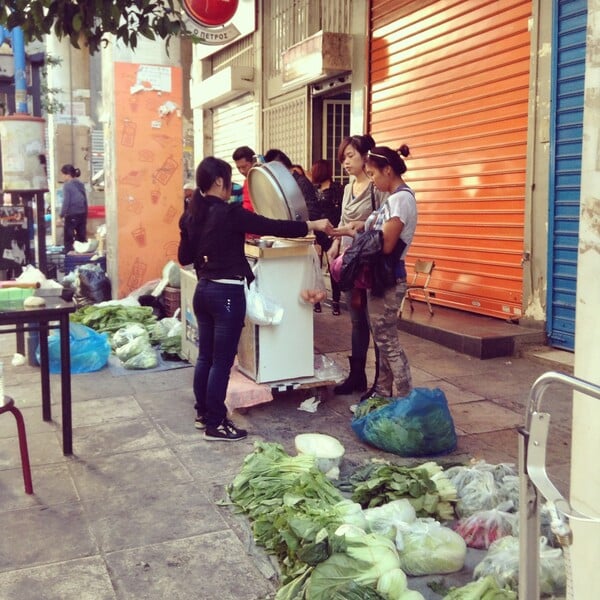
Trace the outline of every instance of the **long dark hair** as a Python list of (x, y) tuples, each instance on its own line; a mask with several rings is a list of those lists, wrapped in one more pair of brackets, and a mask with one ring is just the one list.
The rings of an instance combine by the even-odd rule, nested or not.
[(196, 220), (200, 220), (204, 219), (206, 208), (206, 203), (204, 200), (204, 195), (212, 186), (215, 182), (217, 178), (222, 178), (224, 187), (229, 187), (232, 179), (232, 168), (226, 161), (212, 156), (208, 156), (201, 161), (196, 170), (196, 187), (190, 202), (189, 209), (192, 217)]
[(61, 169), (61, 173), (70, 175), (70, 176), (75, 178), (80, 176), (81, 173), (79, 169), (70, 164), (64, 164)]

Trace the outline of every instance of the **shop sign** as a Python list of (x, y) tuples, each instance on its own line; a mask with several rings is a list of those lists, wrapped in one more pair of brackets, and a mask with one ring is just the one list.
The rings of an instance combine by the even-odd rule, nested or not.
[(255, 0), (181, 0), (182, 7), (188, 17), (186, 25), (188, 29), (201, 44), (207, 47), (203, 49), (197, 48), (197, 58), (203, 58), (212, 54), (241, 37), (255, 31)]

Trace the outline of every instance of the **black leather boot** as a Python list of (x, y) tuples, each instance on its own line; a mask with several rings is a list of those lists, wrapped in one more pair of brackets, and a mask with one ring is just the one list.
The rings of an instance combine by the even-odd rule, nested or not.
[(379, 373), (379, 351), (377, 346), (375, 344), (374, 348), (375, 358), (375, 373), (373, 383), (371, 387), (360, 397), (360, 403), (371, 397), (375, 394)]
[(350, 372), (346, 380), (341, 385), (334, 387), (334, 394), (339, 395), (346, 395), (351, 394), (354, 392), (364, 392), (367, 388), (367, 382), (365, 370), (366, 358), (356, 358), (351, 356), (349, 357), (350, 368)]

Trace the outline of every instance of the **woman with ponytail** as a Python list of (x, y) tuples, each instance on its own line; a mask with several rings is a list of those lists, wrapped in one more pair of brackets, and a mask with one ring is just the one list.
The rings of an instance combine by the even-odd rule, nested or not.
[[(366, 154), (376, 145), (371, 135), (354, 135), (343, 139), (338, 149), (338, 159), (349, 176), (351, 181), (345, 186), (342, 202), (340, 228), (354, 221), (365, 221), (374, 210), (378, 209), (386, 194), (376, 189), (371, 182), (365, 170)], [(348, 395), (357, 392), (365, 392), (368, 388), (365, 368), (370, 337), (366, 308), (366, 289), (355, 288), (343, 295), (349, 311), (352, 325), (351, 340), (351, 355), (349, 359), (350, 372), (346, 380), (334, 388), (335, 395)], [(330, 265), (353, 241), (348, 235), (334, 240), (327, 254)]]
[(87, 242), (87, 218), (88, 206), (85, 188), (83, 183), (78, 179), (81, 173), (79, 169), (70, 164), (66, 164), (61, 168), (61, 172), (64, 176), (63, 195), (63, 201), (60, 213), (64, 226), (64, 250), (65, 254), (73, 250), (73, 245), (74, 241)]
[(396, 266), (396, 285), (384, 291), (382, 296), (368, 295), (367, 306), (369, 325), (374, 342), (379, 354), (379, 372), (372, 396), (390, 397), (396, 395), (402, 397), (408, 395), (412, 388), (412, 382), (409, 364), (405, 353), (399, 342), (397, 331), (397, 313), (407, 289), (405, 264), (404, 260), (413, 238), (417, 222), (417, 208), (414, 193), (404, 180), (403, 176), (407, 169), (404, 159), (409, 155), (409, 147), (404, 144), (397, 151), (385, 146), (375, 147), (368, 151), (365, 166), (366, 172), (374, 186), (382, 192), (389, 194), (379, 209), (372, 214), (366, 221), (354, 221), (336, 229), (335, 235), (349, 235), (353, 237), (360, 231), (381, 231), (383, 235), (383, 254), (392, 254), (399, 244), (399, 257)]
[(246, 234), (267, 235), (296, 238), (303, 237), (312, 231), (333, 232), (333, 226), (326, 218), (306, 222), (270, 219), (245, 209), (241, 203), (229, 203), (232, 185), (232, 170), (228, 162), (209, 156), (202, 160), (196, 171), (196, 187), (188, 209), (180, 219), (180, 241), (177, 260), (183, 265), (193, 264), (199, 280), (193, 298), (193, 307), (199, 329), (199, 353), (195, 368), (193, 385), (196, 411), (195, 427), (204, 431), (204, 438), (211, 441), (234, 441), (244, 439), (248, 433), (228, 420), (225, 403), (227, 388), (246, 314), (245, 284), (255, 279), (243, 249)]

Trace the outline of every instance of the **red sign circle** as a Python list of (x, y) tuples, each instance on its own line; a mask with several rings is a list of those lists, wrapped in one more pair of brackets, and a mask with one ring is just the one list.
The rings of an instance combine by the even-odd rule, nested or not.
[(239, 0), (182, 0), (183, 8), (190, 17), (201, 24), (209, 26), (218, 26), (223, 25), (232, 19), (238, 9)]

